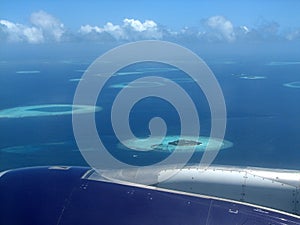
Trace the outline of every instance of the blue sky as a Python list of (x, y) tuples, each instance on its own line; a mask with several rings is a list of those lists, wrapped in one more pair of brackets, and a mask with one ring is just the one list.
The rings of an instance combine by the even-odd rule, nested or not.
[(45, 11), (57, 17), (71, 28), (75, 28), (86, 23), (92, 23), (100, 25), (109, 21), (117, 23), (128, 17), (142, 20), (149, 19), (154, 20), (164, 25), (176, 28), (184, 26), (197, 25), (201, 19), (216, 15), (222, 15), (240, 25), (253, 25), (262, 19), (279, 22), (282, 26), (300, 26), (300, 16), (299, 12), (300, 6), (300, 2), (296, 0), (269, 0), (263, 1), (259, 0), (239, 1), (234, 0), (228, 1), (218, 1), (214, 0), (198, 1), (172, 1), (168, 0), (164, 1), (155, 0), (149, 1), (138, 0), (122, 1), (123, 0), (115, 1), (77, 1), (43, 0), (44, 1), (23, 0), (19, 1), (1, 0), (1, 19), (6, 19), (18, 22), (28, 21), (29, 16), (33, 12), (41, 10)]
[[(212, 1), (161, 1), (155, 0), (149, 1), (67, 1), (52, 0), (36, 1), (28, 0), (14, 1), (2, 0), (0, 18), (0, 41), (16, 42), (43, 43), (48, 41), (85, 40), (122, 40), (155, 39), (183, 39), (188, 36), (203, 40), (231, 42), (241, 40), (273, 39), (278, 37), (289, 40), (300, 40), (300, 1), (293, 0), (245, 1)], [(54, 29), (53, 33), (50, 29)]]

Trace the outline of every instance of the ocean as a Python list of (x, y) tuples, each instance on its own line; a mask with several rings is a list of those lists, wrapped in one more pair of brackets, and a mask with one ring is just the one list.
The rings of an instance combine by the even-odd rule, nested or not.
[[(288, 57), (275, 57), (269, 54), (262, 57), (233, 55), (217, 57), (209, 56), (203, 58), (216, 77), (223, 92), (227, 113), (227, 125), (224, 139), (232, 144), (228, 147), (220, 150), (212, 164), (218, 165), (248, 166), (287, 169), (300, 169), (300, 68), (300, 61), (298, 56)], [(58, 113), (67, 111), (72, 103), (77, 86), (84, 73), (94, 58), (71, 59), (67, 58), (33, 59), (19, 60), (10, 59), (0, 61), (0, 171), (21, 167), (47, 165), (66, 165), (89, 166), (80, 153), (74, 137), (72, 125), (72, 115), (68, 113)], [(210, 136), (211, 118), (209, 106), (204, 94), (192, 79), (182, 71), (170, 66), (152, 62), (131, 65), (121, 70), (108, 81), (98, 98), (97, 105), (102, 109), (94, 113), (99, 136), (110, 153), (117, 159), (132, 165), (147, 165), (158, 162), (168, 157), (173, 152), (169, 151), (140, 151), (127, 149), (119, 143), (111, 124), (111, 108), (115, 98), (126, 85), (138, 78), (148, 76), (158, 76), (173, 80), (187, 92), (195, 103), (200, 121), (200, 136)], [(154, 117), (160, 117), (164, 119), (167, 126), (167, 135), (180, 135), (180, 121), (178, 113), (172, 105), (166, 101), (155, 97), (148, 97), (138, 102), (132, 109), (130, 115), (130, 124), (132, 131), (137, 137), (142, 138), (149, 136), (149, 121)], [(18, 109), (13, 117), (5, 116), (5, 111), (14, 107), (42, 106), (38, 109), (52, 115), (38, 115), (25, 117), (22, 113), (18, 114)], [(153, 88), (165, 85), (162, 83), (139, 83), (136, 89)], [(203, 151), (196, 151), (188, 163), (198, 163), (203, 155)], [(36, 111), (33, 109), (25, 109), (27, 114)], [(57, 105), (47, 109), (42, 105)]]

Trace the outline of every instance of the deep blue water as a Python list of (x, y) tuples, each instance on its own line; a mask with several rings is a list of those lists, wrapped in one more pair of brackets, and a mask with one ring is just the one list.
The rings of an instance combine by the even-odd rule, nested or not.
[[(225, 139), (233, 143), (233, 147), (221, 150), (213, 164), (300, 169), (300, 88), (290, 88), (282, 85), (286, 83), (300, 81), (300, 64), (279, 63), (270, 65), (271, 62), (296, 62), (297, 58), (275, 60), (271, 58), (253, 58), (228, 57), (230, 58), (206, 59), (207, 63), (217, 78), (224, 94), (228, 115)], [(38, 165), (87, 165), (79, 152), (73, 135), (71, 115), (58, 116), (35, 117), (21, 118), (0, 118), (0, 171), (5, 169)], [(9, 61), (0, 63), (0, 110), (14, 107), (45, 104), (72, 104), (74, 95), (78, 82), (69, 80), (81, 78), (89, 63), (80, 63), (80, 61), (66, 61), (60, 62), (54, 61), (35, 61), (19, 62)], [(123, 84), (142, 76), (156, 75), (171, 78), (187, 90), (192, 99), (196, 102), (201, 124), (201, 135), (208, 136), (210, 131), (210, 111), (206, 100), (200, 89), (181, 71), (173, 71), (163, 70), (164, 66), (148, 63), (125, 68), (122, 72), (142, 72), (129, 75), (118, 75), (110, 80), (100, 95), (97, 104), (104, 109), (96, 114), (98, 132), (107, 147), (115, 157), (126, 162), (140, 165), (158, 161), (167, 157), (169, 153), (155, 153), (149, 154), (120, 150), (117, 139), (114, 135), (110, 122), (110, 111), (113, 100), (121, 89), (110, 87), (115, 84)], [(130, 119), (131, 128), (136, 136), (144, 137), (149, 135), (148, 123), (151, 118), (158, 116), (164, 118), (168, 126), (168, 134), (179, 134), (180, 126), (178, 113), (169, 103), (157, 98), (147, 98), (135, 105), (131, 112)], [(191, 158), (192, 163), (198, 162), (201, 157), (201, 152)], [(245, 76), (258, 76), (263, 79), (245, 79)], [(15, 73), (18, 71), (41, 71), (33, 73)]]

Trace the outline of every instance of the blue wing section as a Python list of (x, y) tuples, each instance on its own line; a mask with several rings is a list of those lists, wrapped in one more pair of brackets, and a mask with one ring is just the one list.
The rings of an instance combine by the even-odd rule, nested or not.
[(251, 205), (220, 199), (167, 190), (154, 187), (107, 181), (98, 181), (87, 178), (90, 172), (90, 168), (70, 167), (39, 167), (9, 171), (0, 175), (0, 224), (19, 225), (99, 225), (156, 225), (160, 224), (167, 225), (180, 225), (187, 224), (191, 225), (212, 224), (222, 225), (243, 224), (300, 224), (300, 218), (293, 215)]

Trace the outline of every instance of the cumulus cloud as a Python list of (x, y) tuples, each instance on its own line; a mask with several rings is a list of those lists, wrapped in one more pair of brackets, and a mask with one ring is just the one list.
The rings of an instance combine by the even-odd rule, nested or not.
[(129, 27), (133, 30), (139, 32), (145, 31), (148, 30), (155, 30), (157, 29), (157, 25), (154, 21), (150, 20), (147, 20), (143, 23), (138, 20), (133, 19), (129, 19), (127, 18), (123, 20), (124, 26), (125, 27)]
[(102, 27), (87, 25), (81, 26), (80, 30), (79, 28), (79, 33), (82, 34), (87, 35), (92, 34), (90, 35), (95, 35), (95, 33), (102, 34), (106, 33), (110, 35), (116, 40), (127, 40), (150, 39), (161, 39), (162, 37), (162, 33), (158, 26), (155, 22), (151, 20), (147, 20), (143, 22), (142, 22), (138, 20), (125, 18), (122, 25), (115, 25), (110, 22), (107, 23)]
[(206, 34), (208, 34), (212, 37), (221, 40), (225, 39), (225, 40), (230, 42), (235, 41), (236, 37), (235, 38), (234, 28), (233, 24), (223, 16), (213, 16), (204, 21), (204, 23), (210, 30), (211, 31)]
[(277, 22), (273, 21), (268, 21), (264, 20), (260, 22), (257, 26), (253, 27), (245, 26), (247, 25), (236, 26), (229, 20), (222, 16), (213, 16), (203, 21), (204, 27), (207, 29), (199, 35), (202, 39), (210, 41), (222, 41), (233, 42), (240, 41), (238, 42), (245, 41), (249, 42), (266, 41), (273, 41), (277, 40), (288, 39), (288, 38), (292, 39), (297, 36), (297, 32), (295, 32), (285, 36), (283, 33), (280, 33), (280, 26)]
[[(102, 26), (103, 27), (87, 25), (81, 26), (78, 33), (84, 38), (88, 40), (128, 41), (149, 39), (153, 39), (175, 41), (192, 43), (197, 42), (225, 42), (229, 43), (238, 42), (253, 42), (261, 41), (278, 40), (283, 38), (279, 31), (279, 24), (272, 21), (262, 21), (257, 27), (250, 27), (246, 25), (235, 26), (231, 21), (222, 16), (218, 15), (202, 20), (202, 26), (194, 27), (185, 27), (179, 30), (175, 31), (163, 26), (159, 25), (153, 20), (147, 20), (143, 22), (136, 19), (124, 19), (120, 25), (115, 25), (109, 22)], [(285, 38), (289, 40), (294, 40), (299, 37), (299, 29), (288, 34)]]
[(172, 30), (169, 28), (158, 24), (152, 20), (147, 20), (143, 21), (132, 18), (126, 18), (118, 24), (113, 24), (112, 22), (108, 22), (102, 26), (86, 24), (81, 26), (79, 30), (71, 32), (67, 32), (63, 23), (49, 13), (42, 11), (32, 13), (28, 24), (22, 24), (0, 19), (0, 37), (1, 41), (16, 42), (40, 43), (47, 42), (58, 42), (72, 40), (107, 42), (122, 41), (122, 42), (140, 40), (152, 39), (191, 43), (202, 42), (238, 42), (280, 40), (300, 40), (300, 29), (293, 30), (287, 33), (283, 33), (278, 23), (271, 21), (261, 21), (257, 26), (251, 27), (247, 25), (243, 25), (236, 26), (228, 19), (221, 15), (216, 15), (202, 20), (202, 23), (194, 27), (186, 27), (176, 30)]
[(65, 31), (64, 29), (64, 25), (57, 19), (51, 15), (43, 11), (39, 11), (39, 12), (32, 13), (31, 17), (30, 18), (31, 23), (36, 27), (42, 30), (45, 36), (50, 37), (51, 37), (56, 41), (60, 41)]
[(21, 24), (15, 23), (5, 20), (0, 20), (0, 28), (8, 41), (11, 42), (21, 42), (26, 41), (30, 43), (40, 43), (44, 41), (44, 38), (41, 30), (35, 27), (29, 27)]
[(10, 42), (20, 42), (37, 43), (41, 43), (47, 40), (61, 41), (62, 36), (64, 33), (64, 25), (57, 19), (51, 15), (43, 11), (39, 11), (31, 15), (31, 25), (27, 25), (16, 23), (6, 20), (0, 20), (0, 30), (6, 40)]
[(109, 35), (115, 39), (117, 40), (121, 39), (125, 39), (126, 36), (123, 29), (118, 25), (115, 25), (110, 22), (108, 22), (102, 27), (87, 25), (81, 26), (80, 30), (79, 28), (79, 33), (85, 35), (90, 35), (101, 34), (103, 35), (99, 35), (99, 37), (103, 37), (104, 34)]

